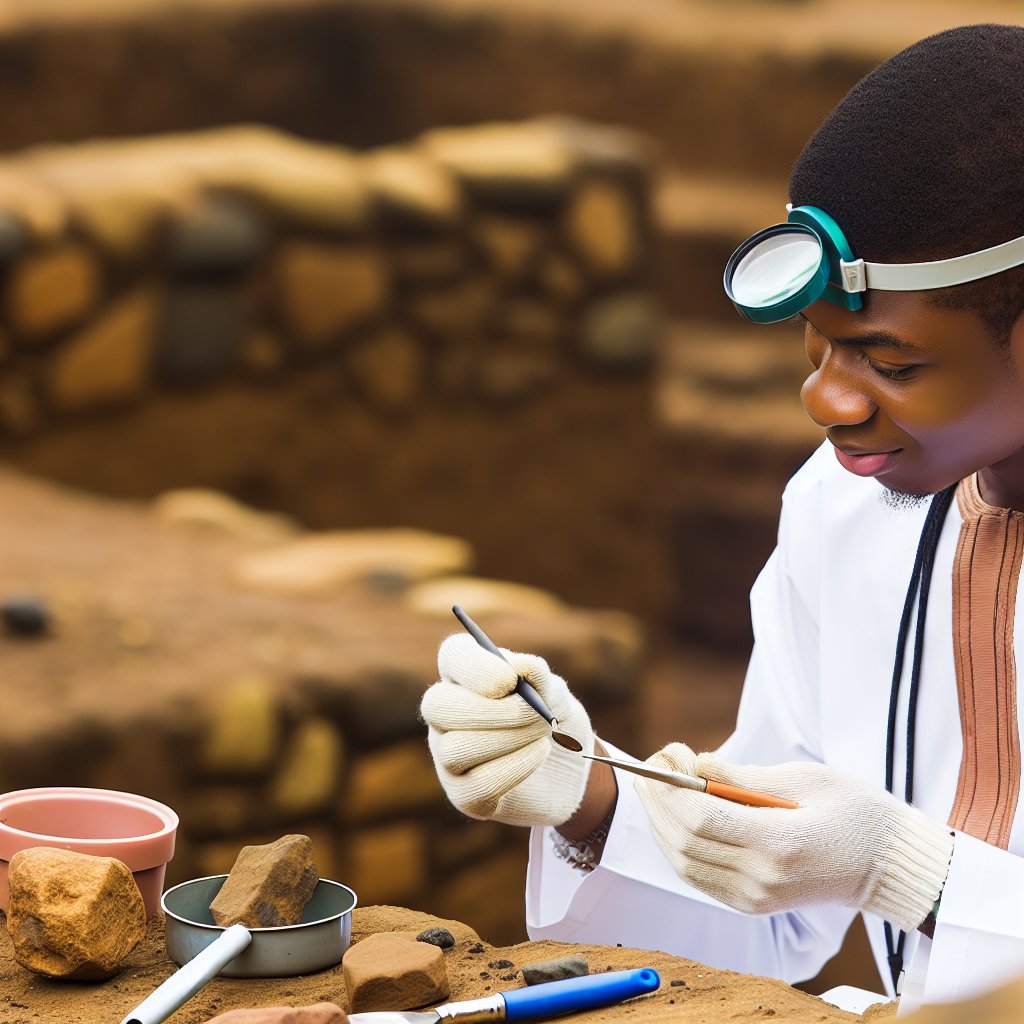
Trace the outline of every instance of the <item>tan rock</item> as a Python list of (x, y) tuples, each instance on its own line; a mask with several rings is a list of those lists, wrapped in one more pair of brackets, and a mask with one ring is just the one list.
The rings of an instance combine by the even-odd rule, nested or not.
[(566, 190), (575, 167), (575, 159), (562, 134), (548, 126), (537, 122), (513, 123), (496, 122), (465, 128), (442, 128), (425, 133), (420, 140), (424, 150), (478, 191), (505, 198), (509, 196), (556, 198)]
[(622, 188), (608, 181), (590, 181), (582, 185), (571, 202), (565, 216), (565, 231), (568, 241), (591, 272), (600, 277), (611, 277), (625, 273), (635, 265), (641, 247), (635, 206)]
[(17, 335), (30, 340), (44, 337), (68, 327), (80, 320), (98, 301), (100, 290), (100, 275), (98, 266), (87, 248), (79, 244), (66, 243), (27, 256), (13, 265), (7, 287), (6, 305), (12, 328)]
[(365, 755), (353, 764), (339, 809), (341, 820), (348, 822), (358, 822), (426, 808), (443, 803), (444, 797), (425, 744), (420, 739), (391, 746)]
[(516, 280), (522, 276), (539, 250), (544, 239), (543, 232), (535, 222), (507, 217), (483, 216), (476, 219), (474, 226), (474, 234), (488, 258), (489, 262), (504, 280)]
[(165, 151), (175, 163), (192, 171), (203, 185), (214, 189), (241, 192), (293, 224), (321, 229), (353, 230), (368, 224), (372, 211), (371, 200), (356, 158), (347, 150), (306, 141), (279, 131), (259, 125), (241, 125), (178, 136), (165, 136)]
[(400, 412), (409, 409), (419, 396), (425, 369), (423, 351), (413, 336), (398, 328), (386, 328), (360, 341), (348, 354), (347, 362), (353, 380), (370, 405), (387, 412)]
[(542, 616), (565, 606), (557, 596), (538, 588), (507, 581), (486, 579), (478, 577), (453, 575), (423, 582), (409, 589), (404, 596), (404, 604), (419, 614), (441, 617), (450, 617), (453, 604), (460, 604), (472, 609), (474, 616), (499, 613), (510, 613)]
[(318, 880), (318, 873), (312, 859), (313, 847), (309, 837), (298, 835), (287, 835), (268, 845), (243, 847), (222, 887), (209, 908), (216, 924), (225, 927), (239, 923), (251, 928), (276, 927), (297, 924), (301, 921), (302, 911), (312, 895)]
[(406, 301), (409, 312), (415, 323), (446, 342), (455, 337), (475, 334), (483, 328), (497, 301), (497, 291), (494, 280), (485, 276), (474, 276), (448, 287), (426, 290), (410, 296)]
[(291, 242), (280, 249), (277, 259), (277, 278), (283, 314), (299, 342), (307, 348), (320, 348), (336, 340), (347, 330), (367, 320), (385, 308), (390, 294), (389, 270), (381, 252), (375, 247), (326, 245), (306, 242)]
[(256, 510), (219, 491), (201, 488), (183, 488), (165, 492), (154, 499), (152, 509), (158, 517), (168, 522), (260, 542), (280, 541), (292, 537), (301, 531), (299, 525), (287, 515)]
[(335, 1003), (322, 1002), (304, 1007), (266, 1007), (255, 1009), (238, 1009), (229, 1011), (210, 1019), (207, 1024), (347, 1024), (348, 1017)]
[(466, 568), (472, 560), (472, 550), (468, 543), (458, 538), (405, 529), (334, 531), (307, 535), (273, 549), (247, 556), (237, 563), (235, 575), (238, 582), (248, 588), (288, 594), (309, 594), (330, 592), (355, 581), (384, 576), (407, 582), (416, 581)]
[(327, 808), (333, 803), (337, 791), (344, 758), (344, 742), (338, 728), (328, 719), (321, 717), (311, 717), (300, 722), (286, 743), (281, 755), (279, 767), (269, 786), (269, 802), (275, 811), (286, 817), (294, 817), (305, 814), (314, 814)]
[(456, 222), (462, 213), (462, 199), (458, 188), (450, 172), (425, 155), (406, 149), (388, 148), (371, 152), (364, 157), (361, 167), (367, 187), (386, 215), (437, 226), (447, 226)]
[(68, 212), (63, 200), (51, 187), (43, 183), (17, 159), (5, 162), (0, 169), (0, 208), (11, 211), (17, 211), (18, 217), (35, 240), (42, 242), (50, 241), (60, 236), (66, 228)]
[(146, 913), (142, 896), (129, 869), (119, 860), (42, 847), (16, 853), (10, 863), (10, 899), (7, 922), (17, 961), (31, 971), (51, 977), (76, 980), (101, 980), (113, 976), (146, 933)]
[(342, 965), (351, 1012), (382, 1010), (407, 1010), (437, 1002), (448, 997), (450, 988), (442, 950), (436, 946), (393, 933), (385, 932), (370, 936), (352, 945), (343, 956)]
[(105, 312), (96, 322), (65, 342), (55, 353), (47, 384), (50, 399), (59, 410), (80, 411), (137, 397), (144, 389), (149, 379), (150, 358), (155, 330), (156, 295), (148, 291), (141, 291), (125, 299)]
[(422, 894), (427, 883), (427, 840), (421, 825), (409, 822), (400, 822), (373, 829), (361, 829), (348, 837), (345, 850), (347, 883), (359, 894), (360, 902), (367, 904), (401, 904)]
[(281, 737), (280, 713), (272, 682), (264, 676), (242, 676), (214, 696), (208, 709), (209, 723), (205, 737), (200, 745), (197, 762), (200, 771), (209, 776), (237, 777), (250, 778), (267, 774), (279, 748)]
[(544, 292), (561, 305), (568, 306), (577, 303), (586, 292), (586, 285), (576, 264), (563, 255), (556, 252), (549, 252), (542, 255), (536, 274), (537, 279)]

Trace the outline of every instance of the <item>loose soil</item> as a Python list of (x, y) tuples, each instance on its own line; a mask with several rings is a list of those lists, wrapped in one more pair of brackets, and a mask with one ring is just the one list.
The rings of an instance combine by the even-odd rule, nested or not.
[[(376, 906), (354, 910), (352, 942), (386, 930), (414, 936), (428, 927), (447, 926), (458, 941), (444, 956), (451, 985), (451, 1000), (476, 998), (522, 985), (521, 965), (571, 955), (587, 959), (591, 973), (652, 966), (662, 976), (659, 991), (621, 1005), (573, 1016), (574, 1024), (595, 1024), (628, 1020), (635, 1024), (687, 1024), (776, 1021), (791, 1024), (828, 1024), (881, 1019), (895, 1010), (869, 1010), (865, 1018), (844, 1012), (776, 980), (719, 970), (663, 953), (620, 947), (574, 945), (547, 941), (495, 947), (482, 942), (468, 926), (403, 908)], [(15, 960), (6, 928), (0, 928), (0, 1018), (4, 1024), (37, 1024), (41, 1021), (65, 1024), (110, 1024), (121, 1019), (176, 969), (165, 953), (162, 920), (152, 919), (146, 937), (118, 975), (106, 982), (89, 984), (51, 981), (24, 970)], [(215, 979), (168, 1020), (173, 1024), (201, 1024), (230, 1009), (280, 1005), (301, 1006), (328, 1000), (348, 1009), (341, 966), (312, 975), (280, 979)]]

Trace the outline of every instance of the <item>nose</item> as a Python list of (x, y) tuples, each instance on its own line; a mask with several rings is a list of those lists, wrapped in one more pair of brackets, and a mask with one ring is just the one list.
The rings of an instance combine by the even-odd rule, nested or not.
[(815, 368), (802, 385), (801, 398), (807, 413), (814, 422), (826, 429), (838, 426), (851, 426), (866, 422), (875, 412), (877, 407), (869, 395), (859, 386), (855, 375), (842, 366), (843, 360), (826, 340), (819, 338), (807, 343), (807, 352)]

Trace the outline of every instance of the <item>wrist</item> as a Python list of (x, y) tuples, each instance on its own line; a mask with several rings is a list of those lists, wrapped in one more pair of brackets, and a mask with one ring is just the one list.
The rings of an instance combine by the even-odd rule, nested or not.
[[(557, 830), (560, 835), (571, 842), (581, 842), (590, 837), (599, 826), (613, 815), (617, 801), (618, 789), (614, 771), (607, 765), (597, 762), (588, 762), (591, 766), (581, 803), (574, 813), (563, 823), (557, 826)], [(594, 749), (597, 754), (606, 755), (607, 751), (599, 741), (595, 740)]]

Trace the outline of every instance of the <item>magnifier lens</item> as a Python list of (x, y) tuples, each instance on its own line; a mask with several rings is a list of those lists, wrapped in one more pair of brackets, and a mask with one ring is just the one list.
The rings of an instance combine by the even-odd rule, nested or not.
[(768, 237), (752, 248), (736, 266), (731, 282), (733, 300), (748, 307), (764, 307), (783, 301), (799, 292), (813, 277), (823, 258), (822, 245), (812, 233), (788, 232)]

